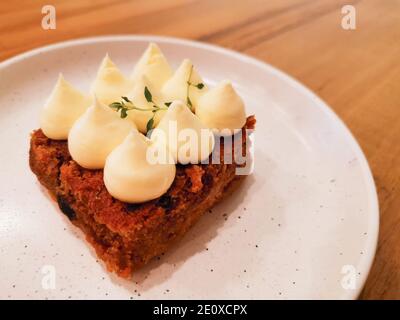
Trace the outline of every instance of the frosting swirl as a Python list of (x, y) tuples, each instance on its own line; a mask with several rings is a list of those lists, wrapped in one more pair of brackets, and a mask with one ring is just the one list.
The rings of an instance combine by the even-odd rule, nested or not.
[(166, 192), (174, 181), (176, 170), (175, 164), (167, 163), (159, 163), (151, 160), (150, 153), (159, 150), (162, 152), (163, 146), (157, 144), (157, 142), (152, 142), (136, 130), (131, 130), (130, 134), (126, 137), (122, 144), (115, 148), (107, 158), (104, 169), (104, 182), (107, 189), (112, 196), (121, 201), (131, 203), (138, 203), (148, 201), (159, 197)]
[(115, 101), (119, 101), (123, 95), (124, 95), (133, 88), (133, 81), (125, 77), (114, 63), (107, 54), (104, 58), (98, 70), (96, 79), (94, 81), (91, 89), (93, 94), (103, 103), (107, 105)]
[(170, 106), (158, 125), (153, 131), (151, 136), (152, 140), (165, 141), (170, 152), (174, 160), (182, 164), (186, 164), (191, 163), (195, 164), (207, 159), (213, 150), (215, 141), (212, 131), (201, 122), (198, 117), (191, 112), (186, 104), (181, 101), (174, 101)]
[(238, 95), (229, 81), (223, 81), (214, 88), (207, 92), (199, 99), (197, 108), (196, 109), (196, 114), (202, 122), (210, 128), (215, 129), (222, 135), (231, 135), (242, 128), (246, 121), (246, 116), (244, 104), (239, 95)]
[(85, 111), (91, 105), (91, 97), (86, 96), (76, 89), (68, 82), (64, 78), (62, 74), (60, 74), (56, 84), (47, 102), (42, 110), (40, 117), (40, 126), (43, 132), (48, 138), (56, 140), (62, 140), (67, 139), (70, 130), (73, 124)]
[[(192, 63), (189, 59), (185, 59), (178, 68), (175, 72), (173, 76), (165, 83), (161, 91), (164, 97), (165, 101), (172, 101), (177, 100), (186, 101), (189, 96), (190, 100), (194, 109), (196, 109), (198, 102), (198, 100), (208, 89), (194, 67)], [(203, 84), (201, 90), (194, 85)], [(192, 85), (188, 85), (189, 81)]]
[(100, 169), (104, 167), (105, 161), (110, 152), (124, 140), (124, 139), (135, 126), (130, 120), (120, 118), (119, 114), (103, 104), (95, 97), (94, 104), (86, 110), (86, 112), (75, 122), (70, 131), (68, 138), (68, 145), (69, 151), (73, 159), (81, 166), (88, 169)]
[(150, 43), (148, 47), (139, 60), (136, 65), (132, 73), (132, 78), (135, 82), (139, 79), (144, 75), (154, 85), (157, 90), (161, 90), (161, 88), (166, 81), (172, 76), (172, 70), (165, 57), (158, 46), (154, 43)]

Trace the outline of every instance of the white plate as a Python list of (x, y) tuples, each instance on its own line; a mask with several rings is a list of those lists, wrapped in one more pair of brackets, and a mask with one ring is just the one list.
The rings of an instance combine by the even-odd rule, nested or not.
[[(379, 223), (376, 191), (366, 159), (349, 131), (324, 102), (296, 81), (271, 66), (241, 54), (206, 44), (169, 38), (144, 36), (112, 36), (71, 41), (36, 49), (13, 58), (0, 64), (0, 144), (2, 148), (0, 155), (0, 298), (166, 298), (238, 298), (242, 299), (329, 298), (349, 299), (357, 297), (367, 277), (375, 252)], [(130, 283), (106, 272), (79, 230), (71, 225), (40, 186), (28, 166), (29, 133), (38, 126), (38, 113), (61, 71), (75, 86), (87, 91), (103, 56), (107, 53), (128, 74), (150, 40), (158, 43), (175, 68), (183, 58), (190, 57), (209, 85), (224, 79), (231, 79), (246, 103), (249, 114), (255, 114), (257, 119), (255, 139), (255, 171), (235, 194), (204, 216), (185, 238), (160, 260), (155, 261), (138, 273)], [(54, 269), (55, 288), (48, 282)]]

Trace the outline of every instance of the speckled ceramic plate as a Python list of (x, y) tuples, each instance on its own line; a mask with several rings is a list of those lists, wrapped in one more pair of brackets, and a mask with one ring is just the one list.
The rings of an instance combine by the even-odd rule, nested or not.
[[(120, 298), (124, 299), (169, 298), (285, 299), (290, 298), (356, 298), (364, 284), (375, 253), (379, 223), (377, 197), (369, 167), (361, 150), (349, 131), (325, 103), (303, 86), (275, 68), (244, 55), (206, 44), (169, 38), (142, 36), (114, 36), (66, 42), (37, 49), (0, 63), (0, 143), (2, 150), (0, 154), (0, 298), (73, 298)], [(231, 79), (246, 103), (249, 114), (256, 114), (257, 126), (255, 137), (255, 171), (232, 196), (206, 214), (181, 242), (165, 255), (138, 272), (132, 281), (122, 280), (107, 272), (79, 230), (70, 224), (37, 181), (28, 166), (29, 133), (38, 126), (38, 114), (60, 71), (77, 87), (87, 91), (103, 56), (108, 52), (121, 69), (128, 74), (150, 40), (157, 42), (175, 68), (183, 58), (190, 57), (208, 84), (212, 84), (225, 78)]]

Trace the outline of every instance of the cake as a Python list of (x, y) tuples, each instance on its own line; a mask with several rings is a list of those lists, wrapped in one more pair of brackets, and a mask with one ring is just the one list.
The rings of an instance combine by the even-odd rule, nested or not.
[[(201, 91), (205, 86), (198, 75), (193, 76), (193, 67), (186, 59), (175, 73), (168, 69), (163, 56), (155, 45), (151, 44), (138, 63), (131, 78), (120, 77), (118, 85), (111, 90), (113, 83), (106, 85), (96, 78), (94, 91), (99, 87), (102, 94), (94, 92), (95, 97), (91, 99), (70, 88), (61, 76), (44, 110), (40, 129), (33, 131), (30, 142), (29, 161), (31, 170), (58, 203), (60, 209), (74, 225), (81, 229), (101, 260), (103, 260), (108, 270), (129, 279), (134, 271), (165, 252), (191, 228), (201, 216), (227, 195), (246, 175), (237, 175), (237, 169), (247, 164), (235, 161), (235, 154), (239, 151), (243, 157), (248, 153), (248, 135), (255, 125), (255, 116), (246, 117), (237, 129), (238, 119), (232, 116), (219, 127), (221, 121), (217, 116), (209, 116), (218, 106), (218, 91), (227, 86), (219, 86), (206, 97), (187, 95), (184, 102), (164, 102), (168, 100), (180, 100), (179, 73), (189, 70), (188, 86), (192, 85)], [(150, 130), (161, 128), (172, 119), (176, 119), (179, 125), (188, 128), (201, 126), (202, 130), (214, 130), (212, 136), (208, 132), (207, 141), (200, 141), (208, 152), (200, 156), (200, 151), (193, 152), (189, 158), (183, 157), (177, 148), (184, 147), (178, 143), (173, 150), (169, 139), (165, 147), (173, 162), (166, 164), (145, 164), (136, 153), (145, 152), (147, 147), (153, 145), (164, 146), (152, 133), (147, 139), (141, 132), (149, 134)], [(103, 146), (93, 143), (95, 148), (88, 154), (93, 142), (108, 140), (107, 135), (100, 134), (100, 138), (88, 130), (104, 130), (97, 127), (99, 114), (94, 124), (89, 108), (106, 116), (106, 124), (100, 123), (109, 130), (117, 130), (114, 140), (121, 134), (121, 140), (109, 149), (110, 141), (105, 141)], [(157, 69), (142, 67), (156, 55), (157, 67), (163, 72), (165, 80), (150, 81)], [(132, 110), (140, 110), (148, 102), (152, 111), (143, 120), (143, 112), (132, 121), (127, 114)], [(53, 110), (66, 100), (69, 106), (78, 106), (64, 117)], [(108, 123), (108, 113), (100, 107), (90, 106), (101, 95), (102, 103), (119, 117), (110, 116), (113, 122)], [(136, 84), (136, 92), (144, 91), (144, 98), (124, 96), (124, 91), (118, 92), (118, 87), (127, 91)], [(236, 151), (237, 145), (227, 145), (223, 138), (229, 135), (240, 138), (241, 148)], [(98, 79), (104, 69), (115, 67), (107, 55), (100, 68)], [(200, 108), (204, 116), (198, 121), (195, 109)], [(217, 129), (229, 129), (228, 133), (213, 135)], [(214, 109), (207, 113), (208, 105)], [(126, 168), (133, 168), (134, 174)], [(218, 150), (214, 147), (217, 139)], [(123, 164), (132, 160), (133, 164)], [(144, 180), (151, 182), (149, 187)], [(201, 109), (202, 102), (206, 107)]]

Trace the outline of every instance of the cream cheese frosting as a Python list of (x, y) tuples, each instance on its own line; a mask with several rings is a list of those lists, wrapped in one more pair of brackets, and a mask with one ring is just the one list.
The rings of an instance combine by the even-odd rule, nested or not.
[(90, 106), (92, 99), (88, 96), (86, 96), (76, 89), (68, 82), (64, 78), (62, 74), (60, 74), (56, 84), (47, 102), (41, 112), (40, 119), (40, 126), (43, 132), (48, 138), (56, 140), (63, 140), (67, 139), (70, 130), (73, 124), (85, 111)]
[(219, 84), (200, 97), (196, 110), (196, 114), (203, 123), (210, 128), (218, 130), (222, 135), (230, 135), (243, 127), (246, 121), (246, 116), (244, 103), (229, 81), (224, 81)]
[(91, 91), (101, 102), (108, 105), (113, 102), (118, 101), (128, 92), (132, 89), (133, 85), (133, 81), (124, 76), (115, 64), (110, 58), (107, 54), (104, 58), (97, 72), (97, 76), (92, 85)]
[(175, 164), (167, 163), (156, 163), (150, 160), (148, 155), (150, 148), (162, 148), (163, 146), (157, 144), (157, 142), (151, 141), (136, 130), (131, 130), (130, 134), (126, 137), (122, 144), (116, 147), (107, 158), (104, 169), (104, 183), (109, 193), (115, 198), (121, 201), (131, 203), (138, 203), (148, 201), (159, 197), (166, 192), (174, 181), (176, 170)]
[(168, 62), (158, 46), (154, 43), (150, 43), (148, 47), (139, 60), (134, 69), (131, 76), (134, 81), (138, 81), (144, 74), (157, 90), (161, 90), (162, 87), (167, 80), (172, 76), (173, 72)]
[(130, 120), (120, 118), (119, 114), (100, 102), (96, 97), (94, 103), (74, 124), (69, 132), (68, 141), (68, 145), (69, 151), (73, 159), (81, 166), (88, 169), (99, 169), (103, 168), (107, 157), (114, 148), (120, 144), (135, 126)]
[[(82, 94), (63, 78), (61, 73), (51, 94), (40, 115), (40, 125), (45, 135), (51, 139), (59, 140), (68, 139), (68, 147), (72, 158), (81, 166), (88, 169), (104, 169), (104, 183), (109, 193), (115, 198), (128, 203), (139, 203), (158, 198), (168, 190), (174, 180), (176, 172), (176, 163), (185, 164), (206, 162), (214, 149), (215, 141), (214, 134), (230, 135), (241, 129), (246, 121), (245, 105), (229, 81), (224, 81), (209, 90), (189, 59), (183, 60), (174, 73), (157, 44), (151, 43), (138, 61), (130, 78), (126, 77), (111, 60), (107, 54), (103, 60), (91, 88), (93, 97)], [(150, 139), (145, 136), (150, 123), (153, 128)]]
[(158, 126), (152, 131), (151, 139), (157, 141), (165, 141), (171, 154), (175, 161), (183, 164), (194, 163), (198, 163), (208, 158), (214, 148), (215, 140), (212, 131), (201, 122), (198, 117), (191, 112), (187, 105), (180, 101), (174, 101), (170, 106)]
[[(196, 109), (198, 103), (198, 99), (208, 90), (207, 86), (203, 82), (203, 81), (197, 71), (194, 67), (192, 62), (188, 59), (185, 59), (178, 68), (173, 75), (164, 85), (161, 91), (164, 97), (165, 101), (170, 101), (179, 100), (187, 102), (187, 97), (189, 97), (193, 107), (193, 109)], [(195, 86), (202, 83), (202, 88), (198, 88)], [(192, 85), (188, 85), (189, 81)]]

